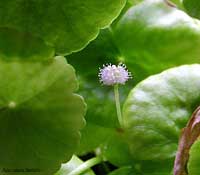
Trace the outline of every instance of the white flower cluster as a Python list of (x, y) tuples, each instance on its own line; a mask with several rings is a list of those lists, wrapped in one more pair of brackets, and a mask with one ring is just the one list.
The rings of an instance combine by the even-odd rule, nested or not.
[(102, 69), (100, 68), (99, 78), (101, 83), (103, 83), (105, 85), (110, 85), (121, 84), (125, 84), (125, 83), (128, 79), (132, 78), (131, 73), (127, 70), (125, 65), (121, 63), (120, 62), (117, 66), (115, 65), (109, 64), (105, 65), (104, 64)]

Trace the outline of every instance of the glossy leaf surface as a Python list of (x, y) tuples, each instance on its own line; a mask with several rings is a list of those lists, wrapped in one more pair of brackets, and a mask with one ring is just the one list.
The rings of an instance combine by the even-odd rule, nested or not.
[(161, 160), (174, 157), (177, 149), (178, 141), (181, 129), (185, 126), (189, 118), (200, 102), (199, 98), (200, 94), (199, 90), (200, 86), (200, 75), (199, 71), (200, 65), (196, 64), (197, 65), (188, 65), (170, 69), (165, 71), (160, 74), (147, 78), (136, 86), (130, 93), (124, 105), (123, 112), (124, 121), (131, 152), (136, 159), (145, 160)]

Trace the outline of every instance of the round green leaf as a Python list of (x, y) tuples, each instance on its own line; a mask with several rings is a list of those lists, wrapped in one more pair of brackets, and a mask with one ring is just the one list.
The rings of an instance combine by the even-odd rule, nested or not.
[(200, 18), (200, 2), (197, 0), (183, 0), (183, 3), (185, 8), (189, 14), (193, 17)]
[(82, 98), (73, 92), (77, 89), (77, 84), (74, 70), (66, 61), (64, 57), (56, 57), (48, 63), (3, 62), (2, 60), (0, 63), (0, 79), (1, 83), (0, 88), (1, 103), (0, 116), (0, 137), (1, 141), (0, 148), (0, 152), (1, 156), (0, 161), (0, 168), (3, 169), (8, 170), (14, 174), (20, 175), (30, 171), (36, 170), (35, 174), (48, 175), (53, 173), (58, 170), (62, 162), (65, 162), (69, 160), (74, 152), (79, 142), (80, 138), (79, 130), (83, 127), (84, 123), (83, 115), (85, 114), (85, 104)]
[(44, 61), (53, 58), (54, 54), (54, 49), (45, 43), (44, 41), (39, 38), (35, 37), (28, 33), (19, 32), (19, 31), (13, 29), (0, 27), (0, 58), (5, 60), (8, 61), (14, 61), (18, 60), (23, 59), (23, 61)]
[[(62, 165), (61, 168), (55, 175), (66, 175), (68, 174), (79, 166), (83, 163), (84, 163), (83, 161), (76, 156), (74, 155), (70, 161), (65, 164)], [(82, 175), (95, 175), (94, 173), (91, 169), (86, 172), (81, 174)]]
[(188, 169), (189, 175), (195, 175), (199, 174), (200, 170), (199, 164), (200, 160), (200, 142), (198, 139), (193, 145), (190, 150), (190, 155), (188, 165)]
[(69, 54), (74, 51), (80, 50), (90, 41), (96, 37), (100, 28), (103, 28), (111, 23), (114, 18), (116, 18), (125, 4), (126, 0), (106, 0), (102, 1), (96, 0), (87, 0), (83, 1), (79, 0), (58, 0), (54, 1), (46, 0), (36, 0), (38, 1), (31, 0), (27, 1), (21, 0), (12, 0), (8, 1), (0, 1), (0, 26), (17, 29), (22, 32), (30, 33), (43, 39), (47, 43), (51, 45), (55, 48), (57, 54)]
[(199, 73), (200, 65), (196, 64), (197, 65), (187, 65), (170, 69), (163, 72), (163, 73), (147, 78), (136, 86), (130, 93), (123, 107), (123, 114), (127, 137), (132, 155), (139, 160), (162, 160), (174, 157), (176, 153), (180, 131), (186, 124), (188, 119), (199, 104), (200, 102), (200, 71)]
[(142, 79), (152, 74), (157, 73), (167, 68), (177, 65), (195, 63), (200, 61), (199, 57), (200, 53), (199, 47), (200, 45), (200, 22), (193, 19), (186, 14), (182, 11), (170, 5), (162, 0), (147, 0), (129, 9), (119, 21), (113, 30), (116, 45), (119, 49), (121, 54), (121, 59), (134, 71), (132, 71), (136, 78), (137, 79)]

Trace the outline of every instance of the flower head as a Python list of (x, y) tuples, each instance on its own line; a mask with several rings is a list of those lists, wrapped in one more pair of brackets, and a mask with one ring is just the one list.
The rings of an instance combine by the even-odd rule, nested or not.
[(104, 84), (105, 85), (110, 85), (121, 84), (125, 84), (126, 81), (131, 78), (131, 73), (127, 70), (125, 65), (121, 63), (120, 62), (117, 66), (115, 65), (107, 64), (109, 65), (103, 65), (103, 68), (101, 69), (100, 70), (99, 76), (100, 80), (100, 82)]

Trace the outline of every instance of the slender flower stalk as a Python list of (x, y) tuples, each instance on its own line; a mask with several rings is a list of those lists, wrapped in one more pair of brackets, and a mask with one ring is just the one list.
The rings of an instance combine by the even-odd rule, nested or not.
[(108, 65), (103, 65), (103, 67), (100, 71), (99, 75), (100, 81), (103, 85), (114, 86), (114, 91), (116, 106), (118, 120), (121, 127), (123, 127), (123, 120), (121, 112), (120, 102), (119, 95), (118, 85), (120, 84), (124, 85), (127, 80), (128, 82), (128, 79), (132, 78), (131, 73), (127, 70), (125, 65), (121, 63), (120, 63), (116, 66), (117, 65), (106, 64)]
[(115, 99), (117, 114), (118, 120), (121, 127), (123, 127), (123, 122), (121, 110), (120, 103), (119, 92), (118, 88), (118, 84), (114, 85), (114, 91)]

